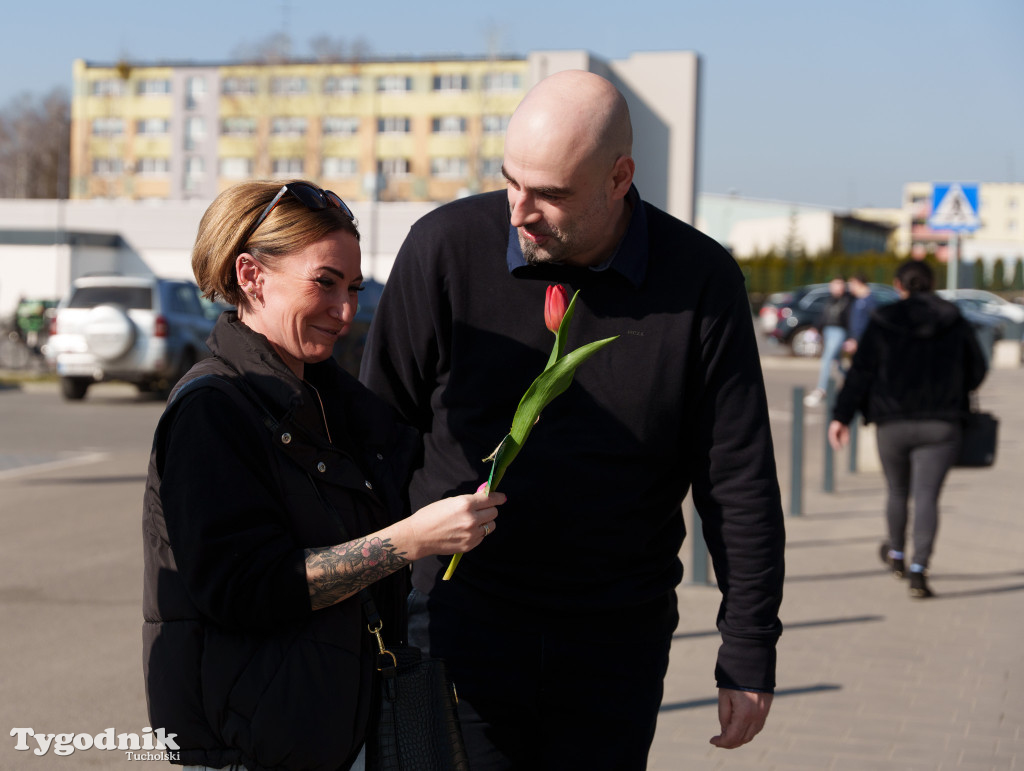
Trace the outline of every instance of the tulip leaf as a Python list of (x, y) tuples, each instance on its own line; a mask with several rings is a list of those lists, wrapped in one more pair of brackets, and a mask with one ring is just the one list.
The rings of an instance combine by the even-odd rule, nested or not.
[(493, 461), (487, 487), (488, 493), (496, 490), (504, 474), (505, 470), (518, 454), (522, 445), (509, 433), (502, 441), (492, 457)]
[(542, 410), (556, 397), (566, 390), (570, 385), (577, 367), (600, 349), (617, 338), (616, 336), (586, 344), (562, 357), (535, 379), (524, 395), (516, 411), (510, 435), (520, 447), (524, 444)]

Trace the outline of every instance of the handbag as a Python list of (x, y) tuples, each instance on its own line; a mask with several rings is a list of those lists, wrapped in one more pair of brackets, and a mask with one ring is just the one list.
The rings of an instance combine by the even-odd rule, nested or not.
[(999, 420), (992, 414), (978, 410), (976, 394), (972, 394), (971, 409), (963, 426), (962, 439), (958, 456), (954, 464), (957, 467), (991, 467), (995, 463)]
[(383, 625), (369, 591), (363, 588), (359, 594), (368, 623), (367, 629), (375, 638), (378, 647), (377, 669), (380, 674), (379, 706), (375, 724), (366, 737), (366, 771), (468, 771), (469, 767), (457, 712), (457, 693), (443, 660), (423, 657), (419, 648), (403, 645), (388, 649), (385, 645), (381, 633)]

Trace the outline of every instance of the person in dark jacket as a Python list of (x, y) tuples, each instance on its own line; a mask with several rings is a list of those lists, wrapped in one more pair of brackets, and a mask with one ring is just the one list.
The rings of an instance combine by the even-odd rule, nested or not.
[(823, 401), (832, 371), (833, 362), (837, 362), (841, 372), (843, 367), (841, 357), (844, 343), (848, 336), (849, 319), (851, 300), (844, 276), (836, 276), (829, 283), (829, 295), (814, 325), (821, 335), (822, 345), (818, 380), (815, 388), (805, 397), (804, 402), (807, 406), (818, 406)]
[(959, 451), (963, 421), (969, 409), (969, 393), (980, 385), (987, 371), (986, 360), (971, 326), (954, 306), (933, 293), (933, 274), (927, 263), (911, 260), (899, 266), (894, 283), (903, 300), (876, 310), (862, 337), (843, 387), (838, 395), (828, 432), (830, 444), (837, 449), (849, 442), (849, 425), (859, 410), (865, 421), (877, 423), (878, 451), (888, 485), (886, 512), (889, 539), (882, 547), (882, 557), (897, 577), (904, 577), (909, 498), (914, 500), (913, 555), (909, 572), (911, 597), (920, 598), (933, 596), (926, 577), (938, 527), (938, 502), (943, 482)]
[(416, 446), (415, 432), (331, 359), (334, 345), (353, 319), (362, 282), (358, 233), (349, 209), (337, 196), (305, 181), (286, 183), (249, 182), (226, 190), (212, 203), (202, 219), (192, 257), (194, 274), (204, 294), (238, 306), (220, 316), (209, 342), (213, 356), (196, 365), (176, 387), (155, 433), (144, 504), (144, 671), (151, 724), (176, 738), (175, 762), (211, 768), (282, 769), (345, 769), (356, 760), (366, 733), (371, 704), (374, 643), (355, 593), (369, 586), (382, 616), (384, 640), (394, 645), (403, 640), (409, 563), (424, 556), (472, 550), (493, 530), (501, 495), (462, 495), (428, 504), (409, 516), (405, 486)]
[(763, 727), (772, 702), (783, 581), (785, 536), (765, 392), (747, 295), (738, 265), (718, 243), (647, 202), (633, 184), (632, 133), (625, 99), (609, 81), (593, 73), (566, 70), (543, 79), (522, 101), (509, 123), (502, 162), (508, 189), (459, 199), (433, 211), (414, 224), (397, 257), (371, 327), (359, 376), (424, 435), (424, 455), (409, 490), (415, 504), (447, 491), (471, 491), (508, 428), (523, 393), (543, 368), (553, 345), (543, 314), (547, 289), (554, 282), (579, 291), (566, 349), (619, 334), (576, 372), (572, 385), (546, 408), (501, 483), (509, 495), (498, 533), (461, 561), (451, 580), (440, 580), (447, 560), (429, 558), (415, 563), (410, 608), (410, 639), (446, 660), (459, 686), (459, 712), (473, 771), (520, 769), (643, 769), (654, 734), (678, 615), (675, 588), (683, 577), (679, 555), (685, 532), (681, 506), (690, 486), (723, 596), (717, 624), (723, 639), (715, 670), (719, 709), (712, 744), (728, 750), (750, 742)]

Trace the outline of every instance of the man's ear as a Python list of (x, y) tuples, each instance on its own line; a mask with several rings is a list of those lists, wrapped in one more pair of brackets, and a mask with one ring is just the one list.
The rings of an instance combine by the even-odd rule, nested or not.
[(635, 163), (632, 157), (628, 155), (622, 155), (617, 158), (613, 166), (612, 175), (612, 195), (613, 199), (624, 198), (630, 189), (635, 171)]

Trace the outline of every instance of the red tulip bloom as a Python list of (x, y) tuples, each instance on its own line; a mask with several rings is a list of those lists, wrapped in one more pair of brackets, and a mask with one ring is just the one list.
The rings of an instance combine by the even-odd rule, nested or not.
[(549, 285), (546, 290), (545, 311), (545, 323), (548, 329), (557, 335), (557, 333), (568, 306), (568, 297), (567, 290), (561, 285)]

